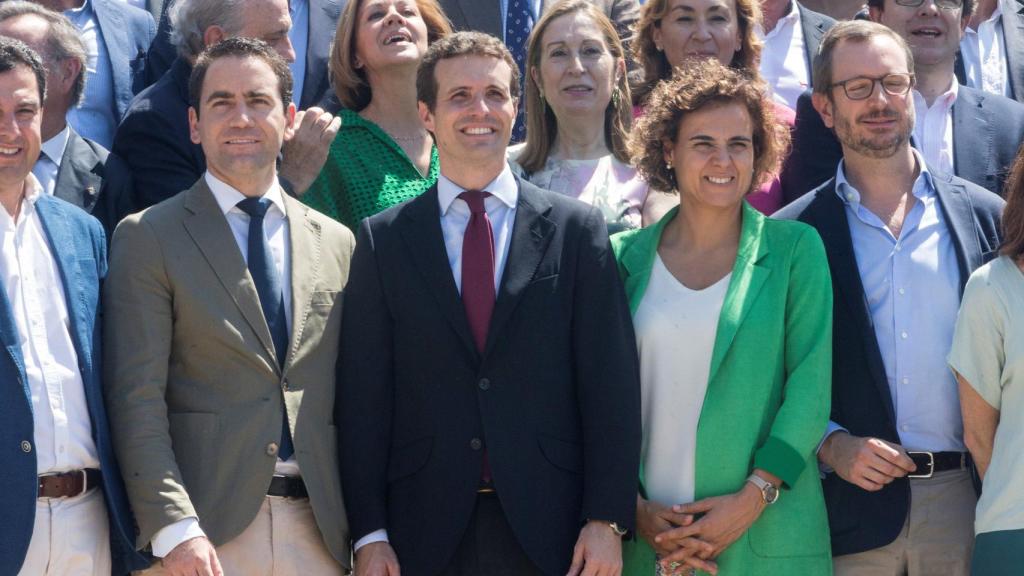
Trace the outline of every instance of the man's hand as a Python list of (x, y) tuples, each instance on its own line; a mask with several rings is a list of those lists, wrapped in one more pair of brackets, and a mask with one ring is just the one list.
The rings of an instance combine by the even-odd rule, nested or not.
[(161, 563), (168, 576), (224, 576), (214, 546), (206, 537), (199, 536), (185, 541), (179, 544), (174, 548), (163, 558)]
[(901, 446), (879, 439), (853, 436), (841, 430), (830, 435), (819, 450), (819, 459), (834, 470), (843, 479), (867, 491), (878, 491), (897, 478), (903, 477), (916, 470), (916, 466)]
[(657, 502), (646, 500), (638, 496), (637, 503), (637, 534), (647, 542), (658, 555), (665, 556), (676, 550), (681, 545), (677, 541), (669, 539), (657, 541), (656, 536), (677, 527), (690, 525), (693, 521), (693, 516), (688, 514), (682, 514), (674, 512), (671, 507), (663, 505)]
[(622, 569), (622, 561), (621, 538), (612, 529), (607, 522), (592, 520), (583, 527), (575, 547), (572, 562), (567, 576), (620, 576)]
[(389, 543), (381, 541), (367, 544), (359, 548), (355, 556), (355, 576), (400, 576), (400, 569), (396, 555)]
[(341, 119), (317, 107), (312, 107), (307, 110), (296, 112), (294, 133), (284, 143), (282, 150), (283, 159), (279, 175), (291, 182), (295, 195), (300, 196), (305, 193), (318, 176), (326, 161), (330, 147), (341, 126)]

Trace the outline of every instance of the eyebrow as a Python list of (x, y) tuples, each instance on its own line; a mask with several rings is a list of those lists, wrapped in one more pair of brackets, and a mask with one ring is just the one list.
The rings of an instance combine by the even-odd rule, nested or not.
[[(695, 8), (685, 5), (677, 5), (668, 12), (670, 13), (674, 11), (688, 12), (698, 12)], [(728, 7), (721, 4), (716, 4), (707, 8), (707, 12), (720, 11), (729, 11)]]
[[(221, 99), (234, 99), (236, 95), (232, 92), (225, 90), (218, 90), (210, 94), (206, 100), (206, 102)], [(261, 89), (255, 89), (244, 93), (243, 98), (265, 97), (271, 93)]]
[[(699, 134), (691, 137), (688, 141), (709, 142), (714, 142), (715, 140), (712, 136), (703, 134)], [(729, 138), (727, 142), (752, 142), (752, 138), (745, 136), (735, 136)]]

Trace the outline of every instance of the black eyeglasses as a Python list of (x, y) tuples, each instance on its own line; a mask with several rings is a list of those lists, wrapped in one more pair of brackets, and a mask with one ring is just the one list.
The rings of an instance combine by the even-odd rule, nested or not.
[(908, 93), (915, 83), (915, 76), (910, 73), (892, 73), (881, 77), (873, 77), (859, 76), (843, 81), (832, 83), (831, 88), (842, 86), (848, 99), (853, 100), (863, 100), (868, 98), (873, 94), (875, 83), (879, 83), (886, 93), (895, 96), (902, 96)]
[[(961, 9), (963, 6), (963, 0), (933, 0), (938, 8), (943, 10), (950, 11)], [(922, 5), (925, 0), (894, 0), (897, 5), (909, 7), (917, 7)]]

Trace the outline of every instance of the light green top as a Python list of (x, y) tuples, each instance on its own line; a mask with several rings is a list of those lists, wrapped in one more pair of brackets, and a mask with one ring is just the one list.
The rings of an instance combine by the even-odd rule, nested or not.
[(1024, 459), (1021, 454), (1024, 443), (1024, 276), (1012, 260), (1003, 255), (974, 271), (966, 285), (948, 364), (972, 386), (987, 403), (1001, 412), (991, 462), (984, 479), (982, 495), (977, 506), (975, 525), (976, 533), (1024, 529), (1024, 488), (1021, 483), (1024, 473)]
[[(832, 361), (832, 285), (823, 244), (814, 229), (800, 222), (769, 220), (744, 201), (739, 249), (719, 319), (704, 402), (698, 422), (695, 465), (695, 500), (739, 491), (754, 468), (762, 468), (784, 480), (780, 501), (766, 508), (760, 518), (718, 558), (720, 576), (748, 576), (777, 574), (815, 576), (832, 574), (832, 567), (826, 511), (815, 460), (815, 451), (827, 425), (830, 406)], [(666, 224), (677, 215), (677, 206), (655, 225), (611, 237), (631, 309), (634, 313), (646, 290), (660, 238)], [(638, 540), (624, 544), (624, 576), (651, 576), (654, 572), (654, 554), (645, 541)]]
[(331, 145), (326, 163), (315, 181), (301, 199), (305, 204), (355, 230), (362, 219), (417, 196), (436, 183), (440, 171), (436, 147), (432, 149), (429, 171), (426, 177), (421, 174), (399, 145), (376, 124), (363, 118), (353, 111), (344, 109), (340, 111), (343, 124)]

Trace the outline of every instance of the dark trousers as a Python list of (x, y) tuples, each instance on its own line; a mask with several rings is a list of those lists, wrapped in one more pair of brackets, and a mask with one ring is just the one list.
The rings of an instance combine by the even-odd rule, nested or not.
[(541, 576), (542, 572), (535, 567), (521, 547), (505, 517), (496, 493), (483, 493), (478, 495), (476, 505), (469, 525), (452, 559), (439, 576)]

